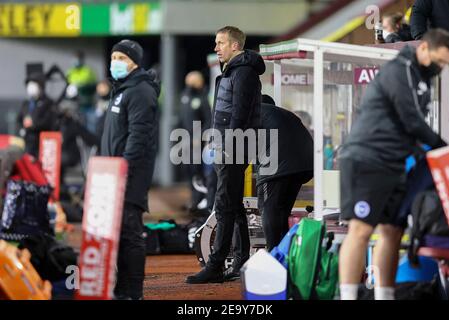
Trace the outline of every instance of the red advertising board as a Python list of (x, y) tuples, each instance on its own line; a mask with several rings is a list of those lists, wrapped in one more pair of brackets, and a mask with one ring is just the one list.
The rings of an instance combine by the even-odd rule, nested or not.
[(127, 177), (127, 162), (123, 158), (101, 157), (94, 157), (89, 160), (87, 182), (86, 186), (82, 232), (82, 242), (79, 259), (79, 288), (76, 292), (76, 299), (93, 300), (106, 300), (111, 299), (115, 278), (115, 266), (117, 258), (119, 237), (121, 225), (123, 204)]
[(379, 71), (379, 69), (377, 68), (355, 68), (354, 71), (354, 84), (359, 84), (357, 85), (364, 84), (369, 84), (375, 77)]
[(40, 136), (39, 159), (42, 165), (43, 170), (46, 177), (50, 185), (54, 188), (51, 200), (55, 201), (59, 201), (60, 185), (60, 179), (61, 157), (62, 136), (60, 132), (41, 132)]
[(427, 159), (431, 172), (434, 182), (442, 204), (446, 217), (449, 224), (449, 146), (427, 152)]

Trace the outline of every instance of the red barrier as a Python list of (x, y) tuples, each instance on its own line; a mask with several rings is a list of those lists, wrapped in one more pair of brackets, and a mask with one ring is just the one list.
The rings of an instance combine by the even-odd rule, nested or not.
[(39, 186), (48, 185), (48, 180), (45, 175), (44, 171), (40, 162), (35, 158), (29, 154), (25, 154), (21, 158), (15, 161), (14, 165), (14, 169), (12, 173), (10, 178), (14, 180), (21, 180), (34, 183)]
[(10, 146), (10, 137), (12, 136), (8, 135), (1, 134), (0, 137), (0, 149), (5, 149)]
[(434, 150), (427, 152), (427, 159), (432, 175), (434, 182), (442, 204), (446, 217), (449, 224), (449, 147), (445, 147)]
[(51, 200), (54, 201), (58, 201), (60, 192), (60, 180), (61, 160), (62, 136), (60, 132), (41, 132), (40, 135), (39, 160), (41, 162), (44, 173), (50, 185), (54, 188)]
[(11, 135), (1, 134), (0, 135), (0, 150), (6, 149), (12, 146), (16, 146), (23, 150), (25, 147), (25, 143), (23, 139), (19, 137)]
[(82, 242), (79, 260), (79, 289), (76, 293), (76, 299), (101, 300), (111, 300), (115, 277), (115, 268), (118, 250), (118, 246), (127, 176), (127, 162), (123, 158), (93, 157), (89, 162), (87, 182), (85, 194)]

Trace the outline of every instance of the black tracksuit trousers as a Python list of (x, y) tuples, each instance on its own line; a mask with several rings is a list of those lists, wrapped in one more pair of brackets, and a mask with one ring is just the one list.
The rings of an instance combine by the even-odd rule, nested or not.
[(234, 229), (234, 224), (237, 229), (236, 231), (239, 235), (239, 242), (236, 246), (238, 250), (235, 254), (234, 261), (234, 265), (239, 266), (249, 258), (250, 243), (246, 213), (243, 203), (244, 181), (244, 174), (248, 164), (215, 164), (215, 170), (217, 174), (217, 189), (215, 199), (215, 213), (217, 221), (217, 226), (213, 249), (208, 261), (207, 266), (214, 269), (222, 268), (231, 248)]
[(279, 244), (289, 229), (288, 220), (298, 194), (302, 185), (310, 180), (313, 176), (313, 172), (305, 172), (285, 176), (273, 179), (260, 184), (257, 188), (259, 213), (260, 212), (262, 216), (262, 223), (267, 243), (267, 250), (270, 251)]
[(125, 201), (124, 205), (122, 223), (117, 264), (117, 282), (114, 291), (115, 296), (129, 297), (132, 299), (138, 299), (143, 298), (143, 287), (145, 264), (145, 244), (143, 236), (143, 221), (142, 219), (143, 211), (140, 207)]

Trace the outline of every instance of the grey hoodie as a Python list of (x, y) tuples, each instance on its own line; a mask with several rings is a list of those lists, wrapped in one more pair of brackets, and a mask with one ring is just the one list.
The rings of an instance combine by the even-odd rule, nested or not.
[(397, 57), (384, 65), (375, 78), (369, 85), (362, 100), (355, 122), (347, 139), (341, 150), (340, 158), (349, 158), (367, 163), (377, 167), (388, 169), (402, 173), (405, 169), (405, 158), (417, 151), (417, 143), (424, 143), (434, 148), (445, 144), (441, 139), (428, 125), (425, 120), (430, 102), (430, 78), (419, 64), (416, 57), (416, 49), (406, 45), (401, 51)]

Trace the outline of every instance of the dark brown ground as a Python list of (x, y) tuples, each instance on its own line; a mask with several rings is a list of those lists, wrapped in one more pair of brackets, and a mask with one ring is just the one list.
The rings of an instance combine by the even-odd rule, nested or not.
[[(144, 289), (144, 300), (237, 300), (242, 299), (240, 281), (229, 282), (222, 284), (206, 284), (196, 285), (186, 284), (184, 280), (186, 276), (198, 272), (201, 268), (195, 255), (158, 255), (154, 256), (148, 256), (146, 262)], [(183, 187), (176, 187), (167, 189), (155, 189), (150, 192), (150, 207), (151, 215), (145, 214), (144, 217), (145, 222), (156, 221), (169, 218), (174, 219), (178, 223), (188, 223), (192, 218), (189, 214), (181, 209), (182, 205), (187, 203), (189, 198), (189, 193), (187, 188)], [(75, 231), (67, 236), (68, 243), (74, 247), (79, 248), (81, 241), (81, 225), (75, 225)]]
[(221, 284), (202, 284), (198, 285), (186, 284), (184, 280), (187, 275), (194, 273), (200, 270), (198, 263), (194, 255), (166, 255), (162, 256), (147, 257), (145, 284), (144, 282), (144, 300), (236, 300), (241, 299), (240, 281), (229, 282)]

